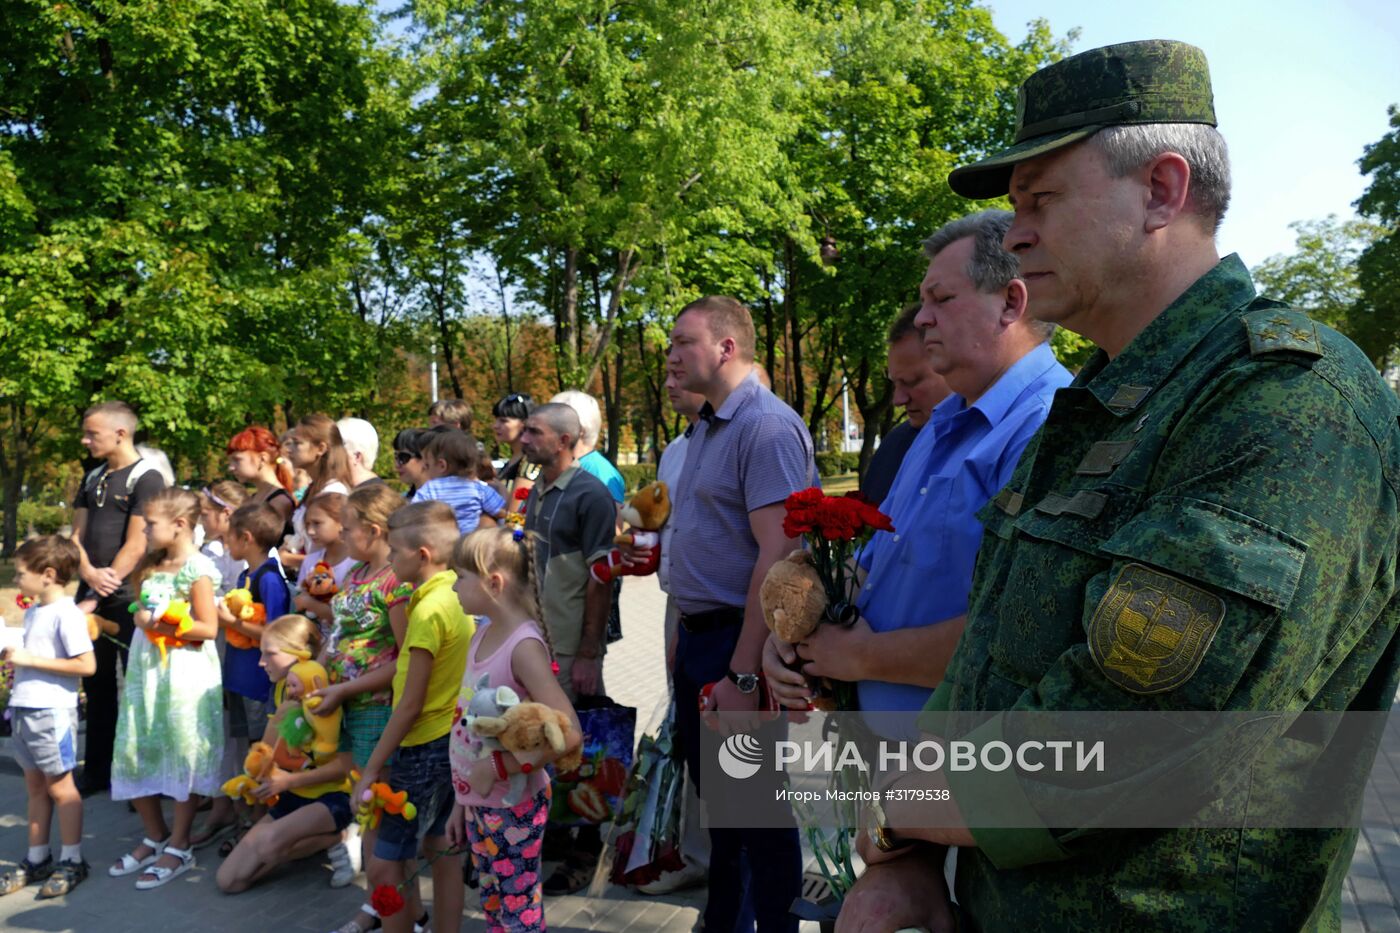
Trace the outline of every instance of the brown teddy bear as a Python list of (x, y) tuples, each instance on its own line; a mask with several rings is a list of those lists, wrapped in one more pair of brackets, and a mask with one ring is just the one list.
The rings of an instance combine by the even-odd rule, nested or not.
[[(478, 716), (469, 723), (470, 730), (479, 737), (496, 739), (505, 751), (509, 751), (530, 771), (551, 753), (563, 753), (573, 728), (572, 722), (566, 714), (543, 703), (527, 701), (509, 707), (499, 716)], [(522, 799), (526, 782), (526, 773), (518, 773), (510, 777), (510, 790), (502, 802), (507, 806), (513, 806)], [(577, 769), (581, 764), (581, 750), (576, 750), (554, 761), (557, 771), (562, 773)]]
[(596, 561), (590, 568), (591, 577), (600, 584), (610, 584), (615, 577), (632, 575), (643, 576), (655, 573), (659, 565), (660, 555), (660, 532), (672, 512), (667, 483), (657, 481), (639, 489), (620, 513), (620, 518), (630, 526), (627, 533), (615, 536), (615, 544), (649, 548), (651, 553), (644, 563), (628, 565), (623, 562), (620, 549), (613, 549), (607, 557)]
[[(766, 625), (779, 638), (793, 645), (801, 642), (822, 623), (828, 602), (820, 577), (811, 563), (809, 553), (799, 549), (771, 566), (760, 588), (760, 601)], [(816, 709), (829, 710), (836, 708), (831, 692), (823, 678), (822, 688), (812, 702)]]

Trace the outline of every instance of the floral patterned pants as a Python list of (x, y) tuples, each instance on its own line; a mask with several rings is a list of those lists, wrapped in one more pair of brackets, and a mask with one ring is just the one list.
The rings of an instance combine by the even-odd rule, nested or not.
[(541, 854), (551, 797), (551, 788), (547, 785), (533, 797), (510, 808), (469, 807), (466, 824), (472, 857), (480, 878), (481, 903), (490, 931), (542, 931), (546, 929), (542, 897)]

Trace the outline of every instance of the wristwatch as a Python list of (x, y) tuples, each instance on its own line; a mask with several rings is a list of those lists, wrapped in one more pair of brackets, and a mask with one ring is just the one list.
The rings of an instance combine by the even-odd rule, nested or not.
[(731, 669), (727, 670), (727, 676), (737, 687), (740, 693), (746, 694), (752, 694), (757, 690), (759, 682), (759, 675), (756, 673), (738, 673)]
[(894, 832), (888, 827), (883, 809), (878, 802), (870, 802), (867, 808), (868, 821), (867, 832), (872, 843), (882, 852), (889, 852), (901, 847), (895, 840)]

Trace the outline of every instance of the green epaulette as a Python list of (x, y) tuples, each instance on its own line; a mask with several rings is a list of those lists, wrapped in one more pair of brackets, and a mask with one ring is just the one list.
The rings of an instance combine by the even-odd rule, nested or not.
[(1287, 307), (1278, 306), (1254, 310), (1242, 316), (1248, 336), (1251, 356), (1255, 357), (1282, 352), (1300, 354), (1316, 359), (1322, 357), (1324, 353), (1315, 322), (1304, 313)]

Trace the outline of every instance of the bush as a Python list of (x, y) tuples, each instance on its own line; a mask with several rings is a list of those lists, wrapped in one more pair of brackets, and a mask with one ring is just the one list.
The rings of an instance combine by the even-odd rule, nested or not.
[(855, 472), (859, 466), (859, 452), (826, 451), (815, 454), (816, 465), (820, 476), (825, 477)]
[(58, 533), (68, 522), (68, 510), (60, 505), (49, 505), (27, 499), (19, 504), (18, 513), (18, 522), (21, 533), (31, 527), (36, 534), (45, 535)]
[(626, 488), (629, 493), (656, 480), (656, 468), (655, 464), (646, 463), (618, 465), (618, 469), (624, 479)]

